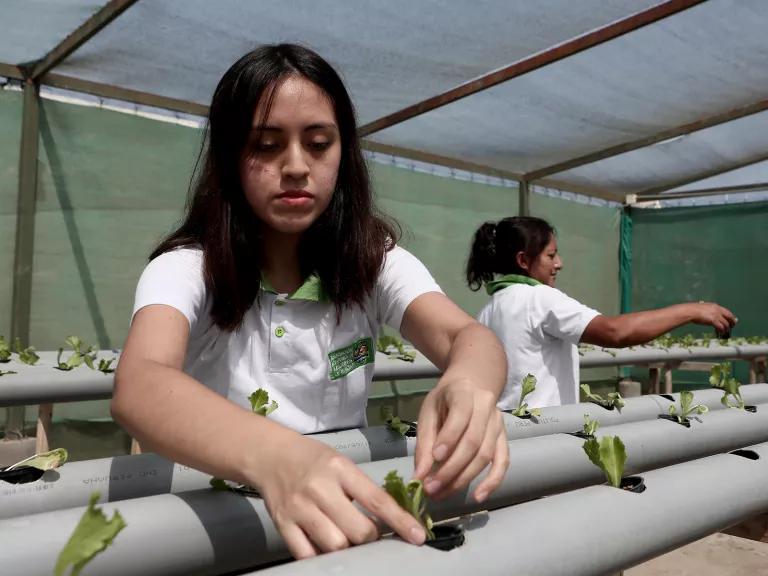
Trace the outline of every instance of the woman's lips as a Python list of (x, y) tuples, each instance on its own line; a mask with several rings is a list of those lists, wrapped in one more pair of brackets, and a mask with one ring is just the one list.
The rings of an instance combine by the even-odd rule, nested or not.
[(302, 190), (290, 190), (279, 194), (277, 197), (278, 202), (284, 205), (291, 206), (303, 206), (311, 203), (314, 199), (313, 195), (306, 191)]

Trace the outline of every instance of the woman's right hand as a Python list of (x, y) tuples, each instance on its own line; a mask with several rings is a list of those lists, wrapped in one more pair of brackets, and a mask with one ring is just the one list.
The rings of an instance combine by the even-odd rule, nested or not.
[(699, 324), (710, 325), (714, 327), (719, 336), (726, 336), (730, 335), (731, 328), (736, 324), (738, 320), (730, 310), (715, 303), (700, 302), (692, 304), (694, 308), (694, 317), (693, 322)]
[(418, 521), (405, 511), (380, 487), (375, 484), (351, 461), (326, 445), (306, 437), (294, 437), (289, 447), (281, 451), (279, 460), (259, 471), (259, 481), (254, 483), (264, 498), (271, 517), (285, 540), (292, 555), (298, 559), (314, 556), (319, 553), (340, 550), (352, 545), (373, 541), (378, 538), (379, 532), (374, 520), (357, 508), (353, 501), (385, 523), (404, 539), (414, 544), (423, 544), (426, 535)]

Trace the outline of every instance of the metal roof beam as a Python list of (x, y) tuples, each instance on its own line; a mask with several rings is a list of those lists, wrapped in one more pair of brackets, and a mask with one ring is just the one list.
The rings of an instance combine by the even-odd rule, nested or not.
[[(403, 147), (389, 145), (363, 139), (360, 144), (366, 150), (392, 155), (432, 164), (483, 174), (519, 182), (523, 181), (523, 175), (489, 166)], [(554, 188), (563, 191), (612, 201), (621, 202), (623, 198), (619, 195), (602, 189), (568, 184), (553, 180), (541, 180), (536, 185)]]
[(36, 80), (61, 62), (131, 6), (138, 0), (111, 0), (67, 37), (40, 60), (19, 66), (22, 70), (26, 78)]
[(645, 195), (641, 197), (642, 201), (663, 200), (671, 200), (685, 198), (691, 198), (723, 195), (728, 194), (741, 194), (768, 190), (768, 181), (759, 183), (744, 185), (728, 186), (691, 190), (687, 190), (679, 192), (668, 192), (663, 194)]
[(613, 146), (578, 157), (532, 171), (526, 174), (526, 179), (535, 180), (610, 158), (668, 140), (690, 134), (694, 132), (726, 123), (741, 118), (763, 112), (768, 110), (768, 100), (762, 100), (757, 102), (666, 130), (657, 133), (640, 139)]
[(156, 95), (151, 93), (143, 92), (66, 76), (54, 73), (49, 73), (42, 77), (40, 83), (44, 85), (117, 100), (200, 116), (207, 117), (208, 113), (208, 106), (188, 101)]
[(361, 136), (366, 136), (410, 119), (435, 109), (553, 63), (673, 15), (701, 3), (706, 0), (669, 0), (655, 6), (594, 30), (562, 43), (521, 59), (509, 65), (462, 84), (450, 90), (397, 111), (360, 127), (359, 132)]
[(645, 199), (646, 196), (660, 194), (676, 188), (740, 169), (746, 167), (768, 161), (768, 154), (766, 154), (752, 159), (727, 166), (714, 169), (707, 172), (698, 174), (675, 182), (650, 188), (636, 193), (639, 199)]
[(23, 75), (21, 71), (17, 66), (5, 63), (0, 63), (0, 76), (21, 80), (23, 79)]

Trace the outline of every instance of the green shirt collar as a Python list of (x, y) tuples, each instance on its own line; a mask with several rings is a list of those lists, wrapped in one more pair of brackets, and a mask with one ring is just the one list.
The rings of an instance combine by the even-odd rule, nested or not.
[(531, 277), (515, 274), (508, 274), (485, 283), (487, 293), (490, 295), (511, 285), (516, 284), (525, 284), (533, 286), (541, 285), (542, 283)]
[[(320, 277), (315, 274), (311, 274), (293, 293), (287, 295), (286, 299), (291, 300), (299, 300), (319, 302), (330, 302), (330, 298), (324, 289)], [(271, 285), (265, 276), (261, 276), (261, 289), (272, 294), (279, 294)]]

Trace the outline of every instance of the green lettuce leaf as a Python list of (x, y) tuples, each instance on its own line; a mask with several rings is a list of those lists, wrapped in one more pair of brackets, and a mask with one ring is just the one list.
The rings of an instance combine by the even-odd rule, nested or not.
[(102, 510), (95, 506), (100, 496), (98, 492), (91, 493), (89, 504), (70, 538), (59, 555), (54, 571), (55, 576), (63, 576), (70, 564), (72, 568), (71, 576), (78, 576), (87, 563), (96, 555), (106, 549), (114, 540), (117, 535), (126, 525), (119, 512), (115, 511), (111, 519), (107, 520)]
[(602, 469), (610, 486), (619, 488), (627, 456), (624, 444), (619, 437), (609, 436), (603, 436), (599, 441), (595, 438), (591, 438), (585, 441), (582, 447), (592, 463)]
[(36, 454), (30, 457), (20, 461), (8, 467), (7, 471), (21, 466), (37, 468), (44, 471), (56, 468), (64, 464), (68, 458), (68, 453), (66, 449), (62, 448), (58, 448), (47, 452)]
[(267, 416), (278, 408), (277, 402), (273, 401), (268, 406), (269, 400), (269, 396), (267, 391), (261, 388), (259, 388), (248, 397), (251, 404), (252, 410), (255, 414)]

